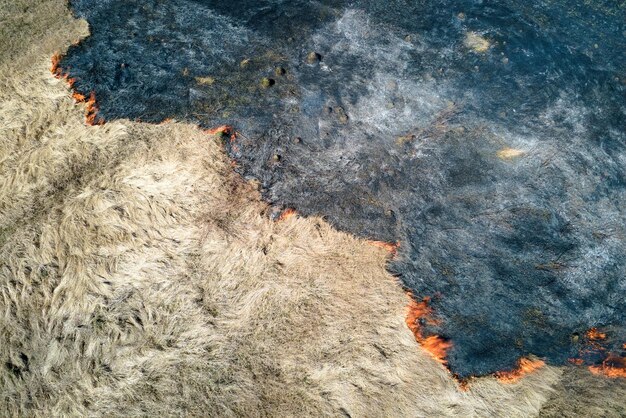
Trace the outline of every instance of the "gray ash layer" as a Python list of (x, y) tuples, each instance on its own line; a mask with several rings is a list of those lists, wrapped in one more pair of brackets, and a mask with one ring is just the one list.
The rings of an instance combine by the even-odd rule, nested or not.
[(264, 196), (276, 206), (295, 208), (304, 215), (323, 215), (338, 228), (371, 239), (401, 242), (400, 253), (389, 267), (418, 298), (429, 296), (440, 325), (423, 324), (425, 333), (450, 338), (449, 367), (457, 376), (481, 375), (514, 367), (519, 357), (534, 354), (556, 365), (578, 355), (585, 331), (594, 326), (608, 331), (608, 346), (619, 354), (626, 337), (625, 315), (626, 301), (626, 84), (626, 10), (618, 1), (547, 0), (535, 2), (414, 0), (374, 1), (168, 1), (76, 0), (71, 3), (76, 14), (89, 20), (92, 35), (69, 51), (61, 66), (75, 78), (78, 91), (95, 92), (103, 119), (126, 118), (157, 122), (170, 117), (212, 127), (225, 123), (234, 125), (241, 134), (228, 148), (241, 165), (242, 174), (261, 180)]

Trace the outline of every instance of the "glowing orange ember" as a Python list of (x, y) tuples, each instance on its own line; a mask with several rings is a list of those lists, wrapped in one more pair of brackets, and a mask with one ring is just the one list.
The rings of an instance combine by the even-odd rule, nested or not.
[(544, 361), (538, 359), (534, 360), (522, 358), (518, 362), (518, 367), (513, 370), (505, 372), (499, 372), (495, 373), (496, 378), (503, 383), (512, 383), (516, 382), (526, 375), (533, 372), (538, 369), (546, 365)]

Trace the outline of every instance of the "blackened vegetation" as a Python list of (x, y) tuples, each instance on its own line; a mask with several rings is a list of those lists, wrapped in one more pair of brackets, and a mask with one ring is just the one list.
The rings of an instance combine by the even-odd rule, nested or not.
[(321, 214), (339, 228), (371, 239), (401, 242), (400, 253), (390, 267), (417, 298), (427, 297), (439, 320), (423, 324), (424, 334), (436, 334), (453, 341), (447, 363), (457, 376), (481, 375), (514, 367), (519, 357), (534, 354), (558, 365), (581, 354), (581, 336), (592, 327), (608, 329), (607, 349), (617, 353), (626, 337), (626, 246), (625, 59), (626, 11), (617, 2), (549, 1), (534, 2), (417, 0), (413, 1), (168, 1), (73, 0), (74, 12), (88, 20), (93, 35), (69, 51), (61, 66), (76, 79), (75, 88), (84, 93), (95, 92), (104, 119), (125, 118), (156, 122), (175, 117), (211, 127), (226, 123), (236, 126), (239, 138), (227, 147), (240, 163), (244, 175), (260, 179), (265, 197), (278, 206), (295, 208), (302, 214)]

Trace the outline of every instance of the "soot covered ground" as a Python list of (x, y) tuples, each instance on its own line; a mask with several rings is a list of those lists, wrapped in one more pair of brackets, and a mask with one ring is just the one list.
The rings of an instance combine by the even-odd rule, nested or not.
[[(616, 2), (542, 1), (527, 5), (512, 1), (447, 1), (443, 0), (387, 1), (170, 1), (72, 0), (74, 13), (88, 20), (93, 35), (71, 49), (61, 65), (76, 81), (77, 91), (96, 92), (101, 119), (128, 118), (156, 122), (172, 117), (212, 127), (225, 123), (234, 125), (240, 134), (227, 148), (239, 162), (243, 174), (260, 180), (264, 196), (279, 207), (293, 207), (301, 213), (324, 215), (334, 226), (366, 238), (401, 242), (400, 252), (390, 267), (417, 298), (430, 297), (437, 320), (422, 323), (424, 335), (438, 334), (454, 343), (448, 354), (449, 368), (459, 376), (480, 375), (514, 367), (519, 357), (534, 354), (556, 365), (579, 355), (585, 343), (584, 332), (595, 326), (608, 332), (607, 349), (619, 352), (626, 337), (626, 203), (625, 64), (626, 10)], [(601, 356), (584, 358), (589, 362), (601, 361)]]

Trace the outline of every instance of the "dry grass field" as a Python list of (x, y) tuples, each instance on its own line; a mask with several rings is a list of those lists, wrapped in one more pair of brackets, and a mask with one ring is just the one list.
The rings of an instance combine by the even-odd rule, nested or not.
[(321, 219), (293, 216), (278, 222), (271, 221), (255, 185), (236, 176), (219, 140), (192, 126), (175, 122), (155, 125), (116, 120), (96, 127), (84, 124), (84, 104), (76, 104), (66, 83), (50, 75), (50, 56), (89, 34), (86, 23), (73, 19), (62, 0), (0, 0), (0, 416), (350, 416), (355, 417), (428, 416), (625, 416), (625, 381), (599, 378), (584, 370), (563, 370), (547, 366), (515, 383), (504, 384), (491, 377), (478, 379), (462, 391), (444, 367), (419, 348), (405, 322), (407, 297), (385, 269), (386, 251), (335, 230)]

